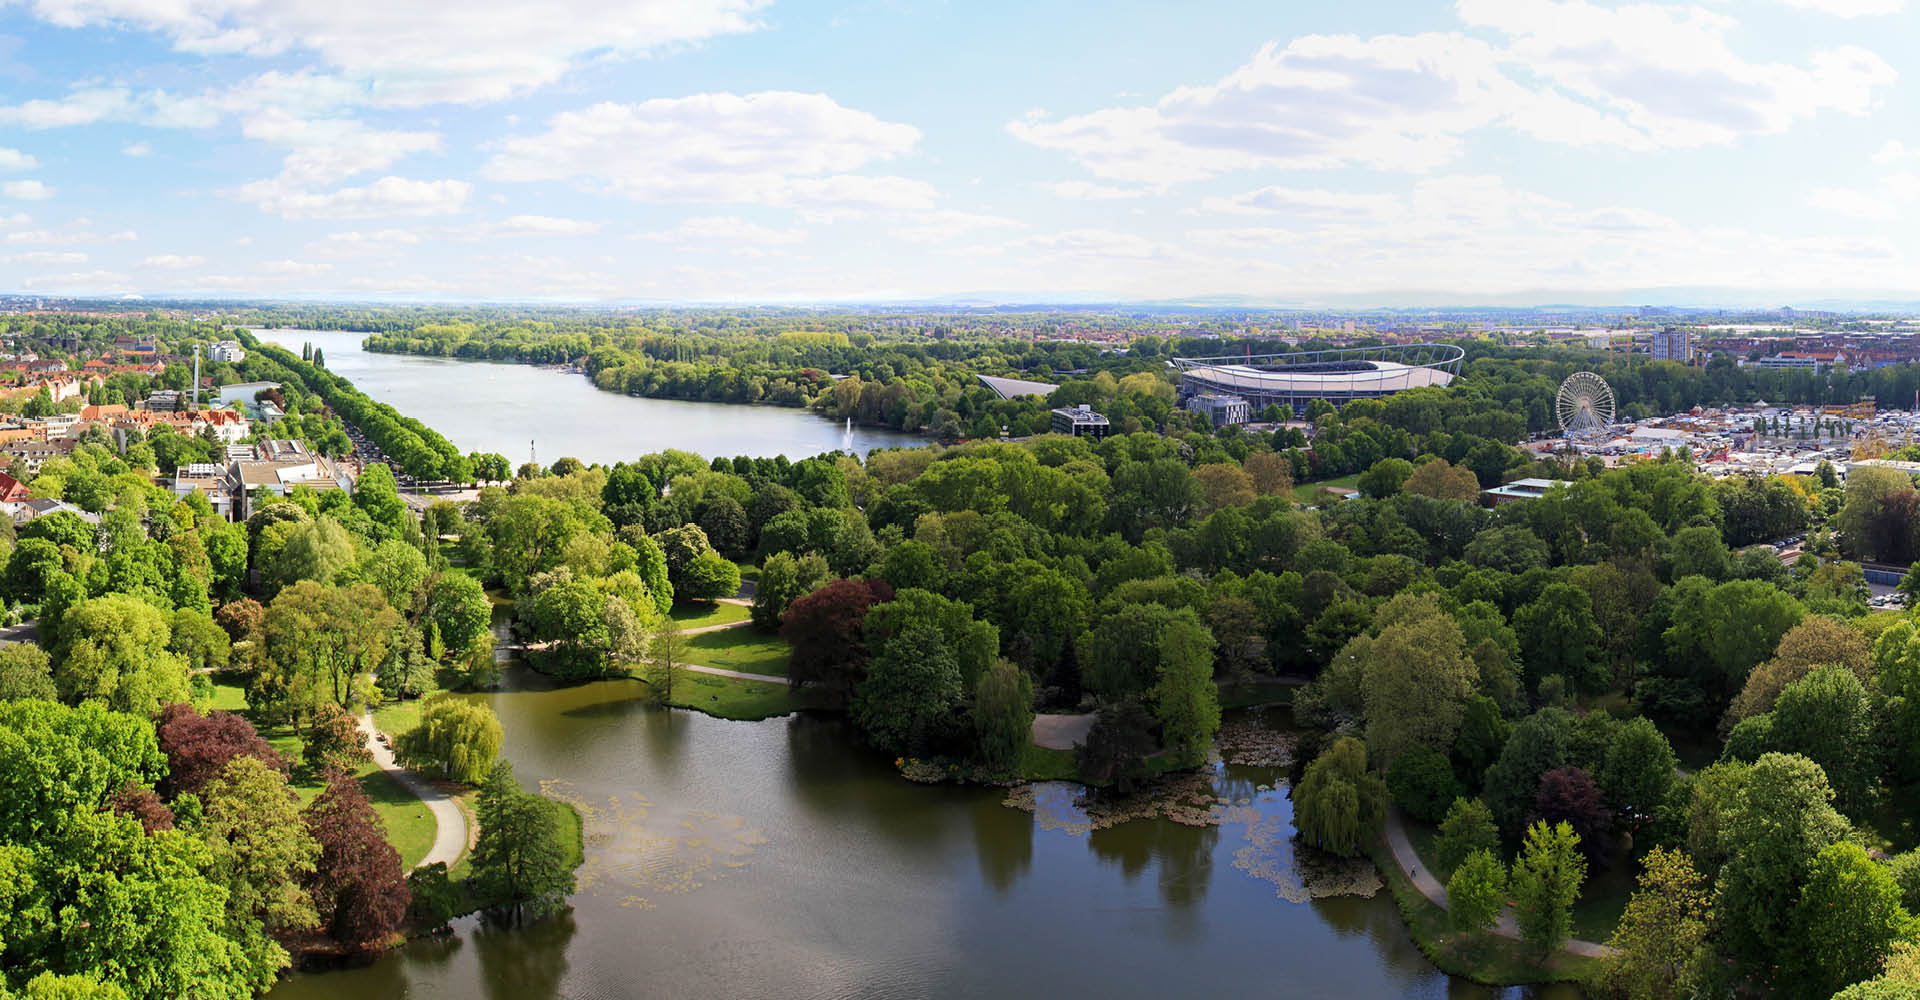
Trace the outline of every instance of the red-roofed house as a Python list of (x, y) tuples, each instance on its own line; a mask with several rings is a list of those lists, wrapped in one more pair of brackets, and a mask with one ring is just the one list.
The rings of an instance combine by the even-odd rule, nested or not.
[(0, 502), (21, 501), (29, 498), (30, 492), (24, 485), (10, 475), (0, 472)]

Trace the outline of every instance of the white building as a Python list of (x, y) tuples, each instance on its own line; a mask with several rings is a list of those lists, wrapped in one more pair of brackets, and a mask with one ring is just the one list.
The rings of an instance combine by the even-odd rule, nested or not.
[(217, 342), (208, 349), (208, 358), (213, 361), (237, 364), (244, 360), (245, 352), (239, 342), (229, 340)]

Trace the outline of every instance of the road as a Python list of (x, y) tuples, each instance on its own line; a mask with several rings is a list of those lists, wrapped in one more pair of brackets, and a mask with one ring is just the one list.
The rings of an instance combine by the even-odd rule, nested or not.
[(463, 853), (468, 843), (468, 830), (464, 812), (451, 798), (420, 776), (398, 765), (391, 750), (376, 738), (377, 732), (371, 714), (360, 715), (359, 724), (376, 763), (423, 802), (435, 819), (437, 828), (435, 840), (432, 848), (416, 867), (423, 867), (440, 861), (451, 869)]

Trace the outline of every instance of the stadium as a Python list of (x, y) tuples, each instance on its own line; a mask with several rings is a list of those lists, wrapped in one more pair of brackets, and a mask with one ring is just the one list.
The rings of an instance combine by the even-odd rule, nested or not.
[(1338, 349), (1241, 357), (1175, 358), (1169, 363), (1181, 371), (1181, 399), (1225, 395), (1244, 399), (1255, 414), (1274, 404), (1302, 413), (1310, 401), (1320, 399), (1338, 405), (1355, 399), (1376, 398), (1413, 388), (1448, 385), (1458, 374), (1466, 353), (1461, 347), (1445, 344), (1423, 343), (1418, 344)]

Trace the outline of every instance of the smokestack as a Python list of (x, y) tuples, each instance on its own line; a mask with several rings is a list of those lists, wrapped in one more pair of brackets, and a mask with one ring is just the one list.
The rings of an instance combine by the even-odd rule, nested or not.
[(192, 407), (196, 412), (199, 407), (200, 375), (200, 347), (196, 344), (194, 350), (194, 365), (192, 389)]

